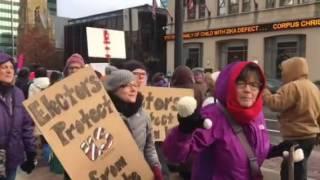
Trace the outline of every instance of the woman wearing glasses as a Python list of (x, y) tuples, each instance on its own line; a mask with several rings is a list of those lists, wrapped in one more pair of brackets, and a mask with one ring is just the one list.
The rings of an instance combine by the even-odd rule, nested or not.
[[(216, 83), (215, 94), (219, 103), (208, 105), (199, 110), (191, 105), (196, 104), (195, 101), (180, 101), (177, 106), (179, 114), (178, 117), (179, 125), (173, 129), (165, 141), (163, 147), (164, 153), (169, 160), (176, 163), (183, 162), (192, 154), (194, 158), (192, 170), (192, 179), (197, 180), (227, 180), (238, 179), (236, 180), (262, 179), (262, 175), (260, 171), (260, 167), (268, 155), (270, 148), (270, 143), (262, 110), (263, 104), (261, 95), (265, 84), (265, 80), (262, 71), (257, 64), (250, 62), (235, 62), (225, 67), (219, 76)], [(203, 123), (206, 118), (210, 119), (212, 123), (211, 128), (203, 129)]]

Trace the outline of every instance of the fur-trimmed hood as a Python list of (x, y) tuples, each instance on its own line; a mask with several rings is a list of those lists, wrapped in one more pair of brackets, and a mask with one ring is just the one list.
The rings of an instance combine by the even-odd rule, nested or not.
[(294, 81), (301, 78), (308, 78), (309, 74), (309, 70), (307, 62), (305, 58), (299, 57), (293, 57), (286, 60), (281, 63), (282, 75), (282, 79), (283, 83), (287, 83), (291, 81)]

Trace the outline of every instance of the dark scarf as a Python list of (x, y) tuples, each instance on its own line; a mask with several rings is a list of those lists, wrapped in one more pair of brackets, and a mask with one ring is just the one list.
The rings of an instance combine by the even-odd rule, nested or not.
[(117, 96), (112, 92), (109, 91), (108, 93), (110, 97), (118, 112), (122, 114), (126, 117), (129, 117), (133, 115), (138, 112), (138, 110), (142, 107), (143, 99), (143, 95), (139, 92), (137, 96), (136, 102), (134, 103), (129, 103), (125, 102)]
[(13, 87), (13, 85), (1, 82), (0, 83), (0, 94), (3, 98)]

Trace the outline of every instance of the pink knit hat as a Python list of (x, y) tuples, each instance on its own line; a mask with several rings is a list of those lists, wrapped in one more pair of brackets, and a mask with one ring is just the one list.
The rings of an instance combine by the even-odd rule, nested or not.
[(83, 57), (80, 54), (76, 53), (73, 54), (67, 59), (65, 67), (63, 71), (65, 77), (66, 76), (68, 75), (68, 71), (67, 71), (69, 66), (74, 63), (77, 63), (81, 65), (82, 68), (83, 66), (84, 68), (85, 64)]

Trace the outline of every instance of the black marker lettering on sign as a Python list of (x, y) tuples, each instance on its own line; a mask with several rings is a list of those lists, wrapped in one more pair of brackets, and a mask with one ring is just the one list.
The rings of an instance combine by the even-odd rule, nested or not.
[[(59, 122), (55, 124), (50, 128), (55, 132), (63, 146), (67, 145), (68, 144), (74, 139), (77, 134), (83, 134), (86, 130), (91, 128), (93, 123), (97, 123), (101, 120), (105, 118), (107, 115), (107, 113), (110, 114), (114, 112), (111, 106), (111, 100), (108, 100), (105, 94), (102, 98), (103, 102), (92, 108), (87, 111), (83, 109), (79, 109), (80, 119), (76, 120), (67, 127), (64, 121)], [(70, 122), (71, 121), (66, 121), (66, 122)]]
[(60, 109), (58, 104), (57, 102), (53, 100), (50, 100), (44, 95), (40, 97), (40, 100), (46, 109), (49, 113), (51, 117), (51, 119), (55, 117), (57, 115), (61, 114), (61, 109)]
[(151, 109), (150, 105), (152, 104), (150, 104), (152, 100), (153, 102), (154, 97), (153, 97), (151, 92), (150, 91), (145, 99), (146, 104), (147, 104), (145, 108), (150, 110)]
[(45, 125), (46, 123), (50, 121), (51, 118), (49, 114), (44, 114), (46, 113), (42, 110), (44, 109), (40, 109), (40, 103), (37, 101), (35, 101), (31, 103), (28, 106), (28, 108), (33, 115), (35, 119), (39, 124), (41, 126)]
[(165, 110), (166, 111), (170, 110), (172, 111), (176, 111), (176, 109), (175, 105), (179, 99), (179, 97), (167, 97), (161, 98), (159, 97), (155, 98), (152, 93), (153, 92), (148, 92), (148, 94), (145, 99), (144, 106), (144, 108), (148, 110), (152, 110), (153, 109), (157, 111), (161, 111)]
[[(124, 157), (122, 155), (113, 165), (107, 166), (102, 174), (98, 175), (98, 172), (95, 170), (89, 172), (88, 176), (90, 180), (105, 180), (112, 179), (116, 178), (127, 165), (127, 163)], [(123, 175), (122, 176), (123, 178)]]
[(168, 125), (172, 124), (175, 116), (173, 116), (173, 114), (171, 112), (167, 114), (163, 114), (159, 116), (157, 116), (153, 113), (155, 112), (151, 112), (149, 115), (152, 123), (156, 126), (161, 126), (159, 125), (165, 126), (163, 125)]
[[(153, 130), (153, 134), (155, 139), (159, 139), (160, 138), (162, 133), (161, 132), (160, 130)], [(169, 127), (167, 126), (163, 126), (164, 129), (163, 134), (164, 132), (164, 137), (168, 137), (167, 136), (169, 133)]]
[(160, 130), (154, 130), (154, 137), (155, 139), (159, 139), (160, 137)]
[[(45, 95), (40, 96), (40, 101), (35, 101), (31, 103), (27, 107), (32, 114), (36, 121), (42, 126), (43, 126), (47, 123), (52, 119), (66, 111), (77, 104), (79, 100), (84, 100), (87, 98), (92, 96), (92, 93), (97, 93), (102, 90), (102, 86), (99, 80), (95, 75), (90, 75), (92, 76), (87, 77), (82, 81), (72, 87), (66, 86), (68, 85), (63, 85), (62, 92), (59, 92), (52, 97), (55, 97), (51, 99)], [(108, 108), (109, 112), (113, 111), (110, 105), (107, 104), (106, 107)], [(98, 111), (101, 112), (101, 108), (100, 106)], [(96, 112), (91, 112), (94, 113)]]
[(125, 173), (122, 174), (123, 180), (141, 180), (141, 176), (136, 172), (132, 172), (131, 174), (127, 176)]
[(89, 81), (93, 87), (91, 88), (91, 92), (94, 93), (95, 93), (99, 92), (102, 88), (100, 81), (96, 76), (93, 75), (89, 77)]

